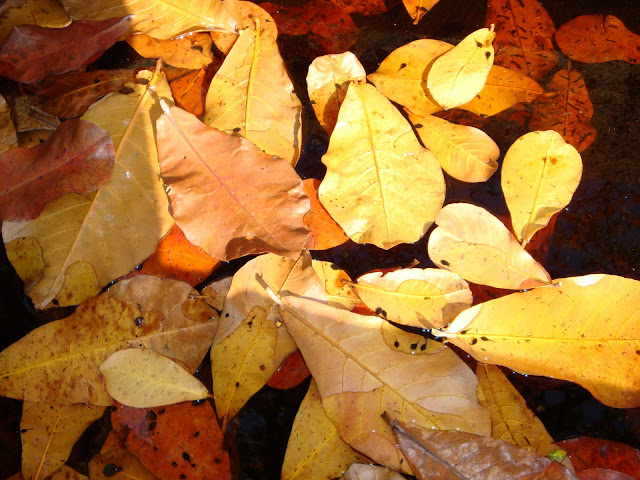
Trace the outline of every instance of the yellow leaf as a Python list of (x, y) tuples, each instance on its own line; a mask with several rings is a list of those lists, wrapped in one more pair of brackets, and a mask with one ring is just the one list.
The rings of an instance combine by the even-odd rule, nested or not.
[(461, 313), (446, 331), (448, 340), (483, 362), (502, 365), (524, 374), (541, 375), (572, 381), (589, 390), (600, 402), (615, 408), (633, 408), (640, 405), (640, 281), (610, 275), (594, 274), (587, 276), (559, 279), (551, 285), (509, 295), (477, 305)]
[(16, 25), (37, 25), (42, 27), (59, 28), (67, 26), (71, 21), (69, 17), (64, 9), (57, 0), (6, 0), (0, 7), (0, 44), (3, 43), (7, 36)]
[(351, 311), (357, 305), (362, 303), (351, 283), (351, 279), (347, 273), (336, 265), (330, 262), (313, 260), (312, 265), (313, 269), (322, 283), (326, 292), (328, 304), (334, 307)]
[(102, 0), (98, 2), (89, 2), (82, 0), (59, 0), (73, 20), (90, 20), (94, 21), (131, 15), (133, 32), (146, 34), (159, 39), (167, 39), (188, 32), (200, 30), (218, 30), (235, 32), (237, 23), (228, 10), (228, 3), (221, 0), (194, 0), (187, 2), (183, 2), (172, 0), (140, 0), (123, 2), (122, 0)]
[(384, 274), (379, 272), (368, 273), (358, 278), (355, 288), (362, 301), (371, 309), (380, 314), (386, 319), (400, 324), (422, 328), (439, 328), (449, 323), (463, 310), (470, 306), (473, 299), (467, 283), (455, 273), (437, 269), (427, 269), (411, 268), (398, 270)]
[[(233, 17), (238, 20), (237, 30), (240, 31), (249, 28), (255, 28), (254, 18), (260, 18), (260, 27), (268, 31), (276, 39), (278, 35), (277, 26), (270, 14), (258, 5), (250, 1), (238, 0), (234, 0), (231, 4), (227, 1), (227, 6)], [(216, 47), (225, 55), (228, 55), (233, 45), (239, 37), (236, 33), (232, 33), (217, 31), (211, 31), (210, 34)]]
[(439, 0), (403, 0), (403, 3), (407, 11), (411, 17), (414, 21), (414, 25), (417, 25), (423, 16), (437, 4)]
[(193, 372), (198, 367), (209, 348), (217, 325), (217, 314), (201, 300), (191, 300), (189, 296), (198, 293), (187, 284), (179, 281), (147, 276), (137, 276), (119, 282), (104, 293), (83, 302), (71, 316), (39, 327), (0, 353), (0, 395), (36, 402), (53, 402), (62, 404), (87, 403), (106, 406), (113, 403), (104, 386), (104, 379), (97, 367), (114, 352), (131, 347), (148, 348), (182, 362)]
[(492, 44), (495, 34), (493, 29), (482, 28), (465, 37), (459, 44), (436, 59), (428, 73), (427, 80), (427, 89), (437, 103), (446, 109), (453, 108), (468, 102), (474, 98), (483, 88), (490, 70), (493, 64), (494, 52)]
[(194, 69), (198, 69), (209, 64), (213, 61), (212, 42), (211, 36), (207, 33), (190, 33), (192, 34), (181, 35), (176, 38), (164, 40), (157, 40), (147, 35), (141, 34), (133, 35), (127, 38), (127, 42), (137, 53), (146, 58), (162, 58), (165, 63), (179, 68)]
[[(89, 476), (91, 480), (157, 480), (156, 476), (148, 470), (143, 465), (134, 454), (123, 448), (118, 450), (112, 450), (102, 453), (93, 456), (88, 464)], [(111, 464), (122, 468), (115, 474), (108, 468), (104, 468)]]
[(42, 249), (37, 239), (33, 237), (18, 237), (7, 243), (5, 246), (8, 259), (23, 282), (25, 289), (29, 289), (33, 285), (40, 279), (45, 268), (45, 264)]
[(62, 467), (51, 475), (47, 480), (88, 480), (90, 478), (78, 472), (70, 467), (66, 465), (62, 465)]
[(267, 30), (261, 30), (260, 21), (256, 19), (256, 28), (243, 30), (222, 65), (214, 77), (209, 88), (206, 99), (204, 123), (221, 131), (240, 134), (252, 142), (267, 153), (284, 158), (294, 166), (300, 154), (301, 142), (301, 103), (294, 92), (274, 36)]
[(506, 154), (503, 162), (501, 182), (506, 202), (509, 209), (514, 230), (519, 241), (527, 244), (533, 235), (548, 224), (552, 216), (568, 205), (579, 184), (582, 173), (582, 161), (579, 152), (564, 140), (560, 134), (552, 130), (527, 133), (515, 141)]
[(425, 91), (427, 74), (436, 58), (451, 49), (453, 45), (438, 40), (428, 39), (421, 39), (409, 43), (398, 48), (389, 54), (382, 62), (376, 71), (367, 77), (385, 97), (405, 107), (412, 112), (419, 115), (428, 115), (440, 111), (442, 107), (429, 98)]
[(225, 299), (230, 287), (233, 277), (229, 276), (213, 282), (202, 289), (201, 294), (204, 298), (202, 299), (208, 304), (220, 312), (223, 308)]
[(351, 83), (340, 111), (337, 125), (331, 137), (327, 153), (321, 159), (327, 167), (327, 172), (319, 188), (319, 197), (322, 204), (353, 241), (360, 243), (372, 243), (381, 248), (388, 249), (398, 244), (414, 242), (421, 238), (433, 222), (443, 203), (445, 186), (441, 169), (432, 153), (420, 146), (409, 124), (395, 107), (371, 85)]
[(350, 81), (360, 81), (365, 79), (366, 73), (364, 68), (354, 54), (350, 52), (339, 54), (325, 55), (314, 59), (310, 65), (306, 79), (309, 98), (318, 119), (323, 128), (330, 134), (334, 129), (340, 107), (344, 99)]
[(90, 405), (63, 405), (27, 402), (23, 402), (20, 430), (22, 445), (22, 474), (24, 479), (31, 480), (44, 479), (57, 470), (66, 462), (72, 449), (76, 442), (89, 425), (102, 416), (106, 407)]
[(409, 118), (424, 146), (430, 150), (437, 158), (443, 170), (456, 179), (467, 182), (482, 182), (491, 177), (498, 167), (499, 149), (495, 143), (486, 133), (474, 127), (454, 124), (433, 115), (421, 116), (414, 115), (409, 112)]
[(333, 424), (326, 416), (322, 407), (321, 398), (314, 381), (312, 380), (308, 391), (299, 408), (294, 421), (288, 443), (282, 467), (281, 480), (317, 480), (335, 478), (343, 472), (354, 462), (371, 462), (368, 458), (354, 450), (346, 443), (342, 439)]
[(442, 209), (436, 221), (438, 226), (429, 237), (428, 248), (429, 257), (438, 266), (456, 273), (470, 282), (506, 289), (524, 289), (549, 284), (550, 278), (546, 270), (527, 253), (499, 220), (483, 208), (471, 204), (457, 203), (448, 205)]
[[(42, 249), (46, 267), (40, 280), (26, 291), (37, 308), (43, 309), (51, 305), (74, 305), (95, 294), (109, 282), (126, 274), (154, 252), (161, 237), (166, 234), (173, 223), (169, 210), (169, 204), (160, 175), (154, 132), (155, 121), (162, 112), (157, 101), (159, 97), (171, 103), (171, 92), (163, 74), (157, 72), (147, 86), (132, 84), (132, 94), (110, 94), (92, 105), (82, 118), (93, 122), (110, 133), (116, 150), (114, 171), (108, 182), (95, 193), (86, 195), (68, 194), (46, 205), (38, 218), (28, 222), (4, 222), (1, 230), (5, 243), (19, 237), (34, 237)], [(149, 79), (151, 72), (142, 71), (139, 75)], [(87, 284), (96, 287), (84, 289)], [(69, 289), (74, 285), (81, 290)]]
[(129, 348), (112, 353), (99, 367), (100, 372), (104, 375), (107, 391), (115, 400), (125, 405), (137, 408), (148, 408), (207, 398), (208, 394), (206, 387), (186, 370), (170, 359), (151, 350), (143, 348)]

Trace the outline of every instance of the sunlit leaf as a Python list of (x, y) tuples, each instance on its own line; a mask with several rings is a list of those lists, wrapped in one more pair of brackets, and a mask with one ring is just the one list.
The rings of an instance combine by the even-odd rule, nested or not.
[(351, 311), (357, 305), (361, 303), (361, 299), (358, 296), (354, 288), (351, 284), (352, 280), (348, 274), (337, 265), (327, 261), (312, 260), (313, 269), (317, 275), (325, 290), (328, 304), (334, 307)]
[(133, 35), (127, 38), (127, 43), (141, 56), (147, 58), (162, 58), (165, 63), (174, 67), (192, 69), (198, 69), (209, 64), (213, 61), (212, 44), (212, 37), (207, 33), (190, 33), (176, 38), (164, 40), (158, 40), (147, 35), (141, 34)]
[(348, 240), (348, 237), (339, 225), (332, 218), (320, 202), (318, 195), (318, 191), (321, 181), (313, 178), (303, 180), (303, 188), (310, 201), (310, 208), (309, 212), (305, 214), (304, 219), (305, 223), (310, 226), (310, 230), (306, 245), (309, 250), (323, 250), (335, 247), (344, 243)]
[(385, 467), (375, 465), (359, 463), (353, 463), (345, 473), (342, 478), (345, 480), (403, 480), (405, 477), (394, 471)]
[(438, 3), (439, 0), (403, 0), (403, 3), (413, 21), (414, 25), (417, 25), (422, 18), (434, 5)]

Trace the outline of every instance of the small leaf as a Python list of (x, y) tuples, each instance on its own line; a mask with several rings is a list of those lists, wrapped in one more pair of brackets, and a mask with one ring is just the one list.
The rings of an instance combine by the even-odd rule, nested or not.
[(357, 463), (353, 463), (344, 474), (343, 479), (346, 480), (403, 480), (406, 478), (399, 473), (385, 467), (368, 464)]
[(299, 350), (296, 350), (285, 358), (271, 377), (267, 383), (267, 385), (275, 389), (284, 390), (296, 387), (298, 385), (304, 381), (310, 374), (310, 373)]

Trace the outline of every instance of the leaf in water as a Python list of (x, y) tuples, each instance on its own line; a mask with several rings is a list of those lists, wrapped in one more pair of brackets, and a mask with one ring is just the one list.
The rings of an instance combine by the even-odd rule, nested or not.
[(415, 129), (423, 145), (435, 155), (444, 171), (456, 179), (467, 182), (482, 182), (488, 180), (498, 168), (499, 148), (491, 138), (481, 130), (470, 126), (458, 125), (432, 115), (420, 116), (409, 113), (409, 118)]
[(103, 377), (98, 369), (99, 365), (114, 352), (130, 347), (149, 348), (161, 354), (183, 362), (191, 372), (195, 371), (208, 351), (217, 326), (217, 314), (202, 301), (188, 298), (197, 292), (183, 282), (147, 276), (139, 276), (119, 282), (104, 293), (83, 302), (71, 316), (39, 327), (0, 353), (0, 395), (36, 402), (53, 402), (62, 404), (89, 403), (96, 405), (112, 405), (112, 400), (106, 390)]
[(313, 268), (324, 288), (327, 298), (327, 303), (331, 306), (351, 311), (357, 305), (362, 302), (352, 284), (352, 280), (348, 274), (337, 265), (326, 261), (313, 260), (312, 263)]
[(146, 468), (160, 478), (167, 480), (210, 480), (215, 479), (226, 480), (231, 478), (228, 454), (223, 444), (223, 437), (211, 404), (207, 401), (188, 402), (150, 409), (138, 409), (121, 405), (111, 416), (112, 425), (116, 432), (127, 432), (126, 444), (128, 449), (135, 454)]
[(345, 9), (346, 13), (355, 13), (365, 15), (376, 15), (388, 11), (385, 0), (331, 0), (331, 2)]
[(303, 191), (302, 182), (293, 168), (283, 158), (272, 158), (243, 137), (224, 133), (205, 125), (194, 116), (174, 106), (157, 121), (158, 146), (160, 165), (165, 183), (170, 186), (170, 196), (174, 218), (190, 242), (200, 247), (211, 256), (226, 261), (253, 253), (272, 252), (296, 258), (306, 243), (308, 231), (302, 219), (309, 209), (309, 201)]
[(404, 480), (405, 477), (396, 472), (385, 467), (368, 464), (358, 463), (353, 463), (344, 474), (343, 479), (346, 480)]
[(374, 272), (358, 277), (355, 289), (358, 295), (367, 306), (387, 319), (396, 323), (421, 328), (439, 328), (449, 323), (463, 310), (470, 306), (473, 299), (467, 283), (456, 274), (438, 269), (429, 269), (409, 268), (386, 273)]
[(88, 405), (62, 405), (27, 402), (23, 403), (22, 414), (20, 422), (20, 432), (22, 444), (22, 474), (24, 478), (32, 480), (44, 479), (57, 470), (66, 462), (74, 445), (89, 425), (102, 416), (105, 408), (100, 406)]
[(443, 203), (445, 186), (441, 169), (432, 153), (422, 148), (408, 123), (397, 109), (371, 85), (351, 83), (340, 111), (337, 125), (331, 137), (327, 152), (321, 159), (327, 167), (327, 173), (319, 188), (320, 201), (330, 214), (353, 241), (360, 243), (372, 243), (381, 248), (388, 249), (401, 243), (415, 242), (422, 237), (434, 220)]
[(36, 283), (41, 277), (45, 269), (45, 263), (42, 250), (38, 241), (33, 237), (18, 237), (5, 245), (7, 256), (16, 272), (20, 277), (24, 284), (25, 289), (28, 289)]
[(493, 64), (494, 50), (492, 44), (495, 34), (492, 24), (491, 29), (483, 28), (476, 31), (467, 36), (457, 45), (437, 58), (428, 72), (426, 89), (438, 104), (447, 109), (453, 108), (466, 103), (473, 99), (483, 88)]
[(310, 374), (310, 373), (299, 350), (296, 350), (285, 358), (271, 377), (267, 383), (267, 385), (275, 389), (284, 390), (296, 387), (298, 385), (304, 381)]
[(419, 115), (428, 115), (442, 110), (441, 106), (428, 96), (426, 91), (427, 75), (435, 60), (440, 56), (453, 48), (451, 44), (437, 40), (429, 39), (421, 39), (409, 43), (394, 50), (384, 59), (376, 71), (366, 76), (386, 98), (402, 105), (412, 112)]
[(483, 362), (502, 365), (524, 374), (549, 376), (578, 383), (591, 392), (600, 402), (615, 408), (631, 408), (640, 406), (640, 330), (640, 281), (611, 275), (594, 274), (585, 276), (555, 280), (555, 284), (520, 293), (516, 293), (477, 305), (461, 313), (447, 329), (448, 340)]
[(403, 0), (403, 3), (406, 9), (410, 16), (413, 20), (414, 25), (417, 25), (424, 15), (428, 13), (439, 0)]
[(229, 133), (237, 133), (252, 142), (268, 154), (282, 157), (293, 165), (298, 161), (301, 145), (301, 103), (294, 92), (274, 36), (261, 28), (261, 23), (257, 17), (255, 28), (243, 30), (210, 84), (206, 99), (204, 123), (219, 130)]
[(32, 97), (24, 95), (19, 97), (15, 98), (15, 103), (13, 107), (12, 115), (15, 125), (17, 133), (37, 131), (40, 134), (45, 135), (43, 131), (54, 131), (60, 124), (59, 119), (55, 116), (43, 111), (34, 111), (32, 107)]
[(495, 24), (496, 36), (495, 43), (498, 50), (495, 60), (496, 64), (521, 73), (535, 80), (540, 79), (556, 66), (558, 59), (552, 40), (555, 30), (553, 21), (547, 12), (538, 0), (521, 0), (514, 2), (507, 0), (492, 0), (487, 7), (485, 25)]
[(306, 79), (309, 98), (317, 118), (323, 128), (330, 134), (333, 130), (336, 124), (340, 107), (345, 98), (348, 86), (350, 81), (362, 81), (366, 76), (366, 72), (356, 56), (349, 51), (342, 54), (325, 55), (314, 59), (309, 67)]
[(66, 12), (57, 0), (32, 0), (28, 1), (20, 0), (6, 0), (0, 7), (0, 43), (1, 45), (14, 27), (20, 25), (37, 25), (43, 27), (61, 28), (66, 26), (71, 22)]
[(639, 63), (638, 49), (640, 45), (640, 36), (628, 30), (622, 21), (613, 15), (593, 14), (595, 15), (582, 15), (574, 18), (562, 25), (555, 34), (555, 39), (561, 51), (573, 60), (585, 63), (595, 63), (620, 60), (633, 64)]
[(235, 32), (237, 23), (228, 10), (228, 3), (221, 0), (194, 0), (185, 4), (173, 1), (139, 0), (132, 2), (124, 2), (120, 0), (103, 0), (99, 2), (88, 2), (84, 0), (59, 0), (73, 20), (101, 20), (132, 15), (132, 24), (133, 32), (146, 34), (159, 39), (166, 39), (195, 30), (218, 30)]
[(93, 192), (106, 183), (112, 173), (115, 155), (114, 146), (108, 132), (90, 122), (74, 119), (61, 124), (50, 138), (43, 143), (31, 148), (14, 148), (0, 156), (0, 170), (6, 173), (0, 177), (0, 220), (24, 221), (36, 218), (46, 203), (70, 192), (83, 193)]
[(309, 226), (310, 230), (306, 245), (309, 250), (323, 250), (335, 247), (344, 243), (348, 240), (348, 237), (341, 228), (329, 214), (320, 202), (318, 195), (318, 191), (321, 181), (313, 178), (303, 180), (303, 190), (310, 200), (310, 211), (304, 215), (305, 224)]
[[(142, 464), (134, 454), (124, 449), (119, 449), (98, 454), (93, 456), (88, 464), (89, 476), (91, 480), (156, 480), (157, 477), (142, 465)], [(112, 472), (117, 469), (117, 474)]]
[(346, 443), (342, 439), (331, 421), (325, 414), (322, 406), (320, 394), (314, 381), (312, 380), (309, 389), (298, 410), (293, 424), (282, 467), (281, 480), (303, 480), (335, 478), (347, 469), (350, 464), (357, 462), (371, 462), (368, 458), (354, 450)]
[(0, 94), (0, 154), (18, 145), (16, 129), (11, 116), (11, 110), (4, 97)]
[(546, 270), (525, 251), (502, 223), (494, 216), (483, 208), (471, 204), (456, 203), (448, 205), (442, 209), (436, 220), (437, 227), (429, 237), (428, 254), (432, 261), (438, 266), (456, 273), (469, 282), (517, 290), (550, 284), (551, 279)]
[[(169, 67), (164, 70), (170, 85), (173, 97), (177, 106), (201, 119), (204, 113), (204, 103), (206, 95), (206, 91), (204, 87), (207, 70), (204, 67), (196, 71), (182, 69), (178, 69)], [(220, 66), (220, 60), (216, 57), (214, 60), (215, 65)]]
[(594, 108), (589, 96), (587, 88), (583, 78), (579, 71), (574, 69), (565, 69), (559, 71), (553, 76), (546, 93), (540, 96), (533, 104), (534, 109), (529, 124), (531, 130), (543, 130), (552, 129), (561, 134), (565, 140), (576, 148), (579, 152), (583, 151), (595, 141), (597, 135), (597, 131), (590, 121), (594, 113)]
[[(98, 22), (88, 21), (80, 21), (63, 28), (50, 28), (31, 25), (21, 25), (14, 28), (0, 48), (0, 75), (22, 83), (32, 84), (51, 74), (59, 74), (78, 69), (112, 46), (118, 39), (129, 32), (132, 18), (111, 18)], [(78, 48), (79, 43), (82, 47)]]
[(581, 471), (578, 475), (579, 480), (635, 480), (635, 477), (609, 469), (594, 468)]
[(406, 424), (386, 416), (393, 428), (398, 444), (419, 480), (433, 479), (452, 480), (483, 480), (489, 478), (497, 480), (531, 479), (546, 480), (576, 480), (575, 475), (568, 469), (554, 461), (494, 438), (456, 431), (437, 431)]
[[(160, 114), (160, 108), (156, 101), (158, 97), (170, 102), (170, 90), (163, 76), (157, 73), (148, 84), (154, 87), (152, 96), (147, 86), (133, 85), (133, 93), (126, 95), (113, 93), (92, 105), (83, 117), (109, 132), (116, 149), (115, 165), (111, 178), (94, 194), (82, 195), (68, 194), (46, 205), (38, 218), (29, 222), (4, 222), (2, 226), (3, 240), (7, 242), (20, 237), (34, 237), (43, 251), (46, 268), (41, 279), (27, 291), (37, 308), (43, 309), (53, 304), (63, 306), (76, 304), (96, 294), (109, 282), (126, 274), (154, 252), (160, 239), (173, 223), (158, 164), (153, 122)], [(149, 79), (152, 72), (142, 71), (139, 76)]]
[(596, 468), (600, 468), (611, 469), (631, 476), (636, 479), (640, 477), (640, 451), (625, 444), (604, 439), (599, 439), (583, 436), (558, 442), (559, 447), (566, 451), (577, 472), (581, 472), (587, 469)]
[(579, 184), (582, 173), (582, 163), (581, 156), (575, 148), (565, 142), (560, 134), (552, 130), (529, 132), (515, 141), (506, 153), (503, 163), (501, 179), (504, 196), (509, 209), (514, 230), (519, 241), (526, 244), (536, 232), (548, 224), (552, 216), (567, 206)]
[[(255, 28), (255, 18), (259, 19), (261, 28), (273, 36), (274, 40), (278, 35), (278, 29), (271, 15), (258, 5), (250, 1), (238, 0), (234, 0), (233, 3), (228, 3), (227, 6), (232, 13), (233, 17), (238, 20), (237, 31), (241, 31), (248, 28)], [(209, 31), (215, 45), (225, 56), (228, 55), (231, 49), (239, 37), (237, 33), (233, 33), (217, 31)]]
[(213, 61), (212, 44), (212, 39), (209, 33), (189, 33), (175, 38), (163, 40), (159, 40), (144, 34), (133, 35), (127, 38), (127, 43), (140, 55), (145, 58), (160, 58), (169, 65), (180, 68), (193, 69), (198, 69), (209, 64)]
[(201, 290), (201, 294), (206, 303), (218, 311), (222, 311), (225, 299), (229, 291), (233, 278), (232, 276), (228, 276), (215, 281), (209, 284)]

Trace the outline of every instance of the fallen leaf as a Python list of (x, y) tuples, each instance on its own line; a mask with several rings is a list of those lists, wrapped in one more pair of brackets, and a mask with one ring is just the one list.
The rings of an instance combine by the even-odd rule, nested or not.
[(142, 465), (142, 464), (134, 454), (125, 449), (115, 450), (116, 451), (103, 452), (92, 457), (88, 464), (89, 476), (91, 480), (156, 480), (157, 477)]
[(342, 8), (344, 8), (347, 13), (355, 13), (365, 15), (375, 15), (386, 12), (388, 9), (385, 0), (331, 0), (331, 2)]
[(157, 121), (159, 161), (165, 183), (169, 185), (173, 216), (189, 241), (214, 257), (226, 261), (253, 253), (272, 252), (296, 258), (305, 246), (308, 231), (302, 219), (309, 208), (309, 201), (303, 191), (302, 182), (293, 168), (282, 158), (271, 158), (243, 137), (224, 133), (205, 125), (194, 116), (174, 106)]
[(576, 17), (562, 25), (555, 34), (555, 39), (561, 51), (573, 60), (585, 63), (596, 63), (620, 60), (633, 64), (639, 63), (638, 49), (640, 45), (640, 36), (628, 30), (622, 21), (613, 15), (595, 14), (593, 15), (583, 15)]
[(310, 373), (299, 350), (296, 350), (285, 358), (271, 377), (267, 383), (268, 386), (279, 390), (284, 390), (296, 387), (310, 375)]
[(228, 3), (221, 0), (195, 0), (185, 4), (170, 1), (142, 0), (127, 3), (120, 0), (103, 0), (99, 2), (87, 2), (83, 0), (59, 0), (73, 20), (91, 20), (95, 21), (118, 17), (132, 16), (132, 31), (149, 35), (154, 38), (165, 39), (196, 30), (220, 30), (235, 33), (237, 23), (228, 10)]
[(453, 108), (471, 101), (483, 88), (493, 64), (494, 51), (492, 42), (496, 34), (492, 25), (491, 29), (483, 28), (470, 34), (454, 47), (436, 58), (427, 75), (427, 82), (426, 89), (437, 103), (446, 109)]
[(46, 267), (41, 246), (34, 237), (17, 237), (5, 245), (7, 256), (16, 272), (20, 277), (24, 284), (24, 288), (28, 289), (36, 283), (41, 277)]
[(160, 58), (169, 65), (180, 68), (193, 69), (199, 69), (209, 64), (213, 61), (212, 45), (212, 37), (207, 33), (188, 33), (171, 39), (159, 40), (144, 34), (138, 34), (128, 37), (126, 41), (138, 54), (145, 58)]
[(242, 31), (222, 65), (214, 77), (209, 88), (206, 99), (204, 123), (221, 131), (240, 134), (269, 154), (281, 157), (293, 165), (298, 161), (301, 145), (301, 103), (294, 92), (274, 36), (262, 29), (260, 20), (255, 17), (255, 29), (247, 29)]
[(601, 468), (614, 470), (628, 475), (636, 479), (640, 478), (640, 451), (630, 446), (625, 444), (604, 439), (600, 439), (583, 436), (558, 442), (559, 447), (566, 451), (577, 472), (581, 472), (588, 469), (595, 468)]
[(353, 285), (351, 277), (337, 265), (327, 261), (312, 260), (312, 267), (323, 286), (326, 293), (327, 303), (331, 306), (351, 311), (357, 305), (361, 303), (361, 299), (359, 298)]
[[(177, 106), (194, 115), (200, 119), (204, 114), (204, 108), (206, 93), (205, 83), (206, 83), (207, 70), (204, 67), (196, 71), (182, 69), (166, 68), (165, 73), (169, 82), (174, 100)], [(213, 62), (219, 66), (219, 61), (216, 57)]]
[(2, 44), (13, 28), (19, 25), (37, 25), (43, 27), (61, 28), (66, 26), (71, 22), (66, 12), (57, 0), (6, 0), (0, 7), (0, 44)]
[(47, 141), (32, 148), (15, 148), (0, 155), (0, 169), (6, 173), (0, 177), (0, 220), (24, 221), (36, 218), (46, 203), (70, 192), (85, 194), (96, 190), (106, 183), (113, 171), (115, 154), (114, 146), (108, 132), (90, 122), (74, 119), (61, 124), (56, 131)]
[(4, 97), (0, 94), (0, 154), (1, 154), (14, 147), (18, 144), (16, 129), (11, 116), (11, 110)]
[(335, 478), (347, 469), (353, 462), (369, 462), (369, 459), (351, 448), (348, 444), (343, 441), (333, 424), (325, 414), (322, 406), (320, 394), (314, 381), (312, 380), (307, 393), (300, 405), (293, 424), (282, 467), (281, 480), (306, 480)]
[(140, 276), (120, 281), (104, 293), (83, 302), (71, 316), (39, 327), (0, 353), (0, 395), (36, 402), (53, 402), (62, 404), (87, 403), (106, 406), (112, 404), (98, 366), (114, 352), (130, 347), (149, 348), (161, 354), (183, 362), (192, 373), (198, 367), (211, 344), (217, 325), (217, 317), (212, 309), (202, 301), (188, 298), (196, 292), (187, 284), (173, 280), (165, 280), (148, 276)]
[(111, 419), (114, 430), (128, 432), (126, 443), (128, 450), (135, 454), (144, 466), (155, 475), (164, 480), (209, 480), (216, 479), (225, 480), (231, 478), (228, 454), (223, 444), (223, 437), (211, 404), (207, 400), (192, 402), (188, 402), (151, 409), (136, 409), (131, 407), (121, 406), (112, 414)]
[(428, 245), (428, 255), (438, 267), (455, 272), (467, 281), (500, 288), (505, 288), (517, 290), (550, 284), (551, 279), (546, 270), (525, 251), (502, 223), (494, 216), (483, 208), (468, 203), (457, 203), (448, 205), (442, 209), (436, 220), (438, 227), (430, 235)]
[(41, 403), (36, 403), (25, 401), (23, 405), (20, 426), (20, 433), (22, 445), (22, 474), (25, 479), (34, 480), (44, 479), (57, 470), (66, 462), (74, 445), (89, 425), (102, 416), (105, 407), (90, 405), (61, 405)]
[[(439, 352), (446, 348), (441, 339), (434, 339), (425, 329), (421, 328), (425, 335), (403, 330), (390, 322), (383, 322), (381, 329), (382, 335), (386, 345), (394, 351), (402, 352), (407, 354), (416, 355), (422, 354), (431, 355)], [(375, 313), (370, 311), (372, 315)]]
[(613, 470), (607, 469), (595, 468), (581, 471), (578, 475), (579, 480), (634, 480), (634, 477)]
[[(5, 243), (20, 237), (34, 237), (43, 251), (46, 268), (41, 279), (27, 291), (37, 308), (44, 309), (55, 301), (59, 306), (75, 305), (98, 292), (111, 281), (126, 274), (154, 252), (159, 241), (173, 223), (159, 169), (153, 123), (159, 114), (158, 97), (170, 102), (170, 92), (165, 79), (158, 72), (150, 81), (148, 86), (134, 85), (134, 92), (128, 95), (111, 93), (90, 107), (83, 118), (105, 129), (110, 134), (116, 149), (115, 167), (109, 181), (94, 194), (82, 195), (68, 194), (46, 205), (38, 218), (29, 222), (3, 222), (2, 233)], [(152, 72), (142, 71), (139, 75), (148, 79)], [(149, 86), (154, 86), (152, 96)]]
[(438, 3), (439, 0), (403, 0), (403, 3), (406, 9), (410, 16), (413, 20), (414, 25), (417, 25), (422, 18), (428, 11), (432, 9), (434, 5)]
[(432, 115), (420, 116), (408, 112), (410, 121), (413, 125), (423, 145), (435, 155), (444, 171), (456, 179), (467, 182), (482, 182), (488, 180), (498, 168), (499, 148), (491, 138), (481, 130), (470, 126), (458, 125)]
[[(112, 18), (100, 22), (86, 21), (73, 22), (70, 26), (59, 28), (50, 28), (31, 25), (21, 25), (14, 28), (0, 48), (0, 75), (22, 83), (32, 84), (51, 74), (59, 74), (78, 69), (92, 60), (114, 44), (119, 38), (128, 33), (131, 26), (131, 18), (126, 18)], [(80, 41), (83, 48), (77, 48)]]
[(366, 75), (364, 68), (355, 55), (350, 52), (340, 54), (326, 55), (315, 58), (310, 64), (306, 79), (309, 98), (317, 118), (323, 128), (330, 134), (333, 130), (336, 124), (340, 107), (345, 98), (347, 89), (350, 81), (360, 81), (365, 79)]
[(579, 71), (572, 69), (565, 69), (557, 72), (552, 79), (545, 94), (541, 95), (533, 104), (534, 110), (529, 123), (529, 129), (534, 130), (554, 130), (561, 134), (565, 140), (576, 148), (579, 152), (583, 151), (595, 141), (597, 132), (590, 121), (594, 113), (594, 108), (589, 96), (585, 82)]
[[(254, 18), (259, 19), (261, 28), (271, 34), (276, 39), (278, 35), (278, 30), (275, 22), (271, 15), (258, 5), (250, 1), (238, 0), (234, 0), (232, 4), (227, 5), (235, 19), (238, 21), (237, 30), (240, 31), (249, 28), (255, 28), (256, 26)], [(211, 31), (210, 34), (214, 43), (223, 55), (227, 56), (238, 38), (238, 34), (218, 31)]]
[(62, 467), (51, 475), (47, 480), (88, 480), (90, 478), (78, 472), (70, 467), (66, 465), (62, 465)]
[(433, 154), (420, 146), (408, 123), (397, 109), (371, 85), (351, 83), (340, 111), (337, 125), (331, 137), (327, 152), (321, 159), (327, 167), (327, 172), (319, 188), (319, 197), (322, 204), (350, 238), (357, 243), (372, 243), (381, 248), (388, 249), (398, 244), (414, 242), (422, 237), (434, 220), (443, 203), (445, 187), (442, 172)]
[(385, 467), (368, 464), (358, 463), (353, 463), (345, 473), (342, 478), (345, 480), (404, 480), (405, 477), (396, 472)]
[(306, 248), (313, 250), (325, 250), (342, 244), (348, 240), (348, 236), (344, 232), (340, 226), (335, 222), (320, 202), (318, 195), (318, 189), (321, 182), (320, 180), (310, 178), (303, 180), (303, 189), (310, 201), (310, 211), (304, 215), (304, 221), (310, 228), (309, 235), (307, 239)]
[(60, 125), (60, 121), (56, 116), (32, 107), (32, 97), (26, 96), (22, 96), (15, 99), (13, 111), (13, 117), (17, 132), (19, 133), (37, 130), (48, 130), (53, 131)]
[(508, 150), (503, 161), (501, 180), (505, 200), (509, 209), (514, 230), (519, 241), (524, 244), (528, 243), (533, 235), (548, 224), (552, 216), (567, 206), (579, 184), (582, 174), (582, 163), (581, 156), (575, 148), (565, 142), (560, 134), (552, 130), (531, 132), (517, 139)]
[(485, 25), (495, 24), (496, 37), (495, 44), (498, 49), (495, 59), (495, 64), (517, 71), (534, 80), (540, 79), (556, 66), (558, 59), (552, 40), (555, 30), (553, 21), (547, 12), (538, 0), (521, 0), (514, 2), (507, 0), (492, 0), (487, 7)]
[(215, 281), (211, 283), (202, 289), (201, 292), (202, 299), (208, 304), (218, 311), (222, 311), (225, 299), (229, 291), (233, 278), (232, 276), (228, 276)]
[(358, 295), (366, 305), (386, 319), (399, 324), (428, 329), (442, 327), (449, 323), (463, 310), (472, 304), (472, 296), (467, 283), (456, 274), (438, 269), (430, 269), (408, 268), (387, 273), (375, 272), (366, 274), (358, 278), (354, 286)]
[(447, 329), (447, 339), (480, 361), (505, 366), (521, 373), (548, 376), (578, 383), (591, 392), (601, 403), (616, 408), (631, 408), (640, 406), (640, 354), (636, 353), (640, 339), (640, 324), (637, 320), (639, 313), (640, 281), (611, 275), (594, 274), (585, 276), (555, 280), (554, 284), (525, 292), (508, 295), (470, 308), (461, 313)]

